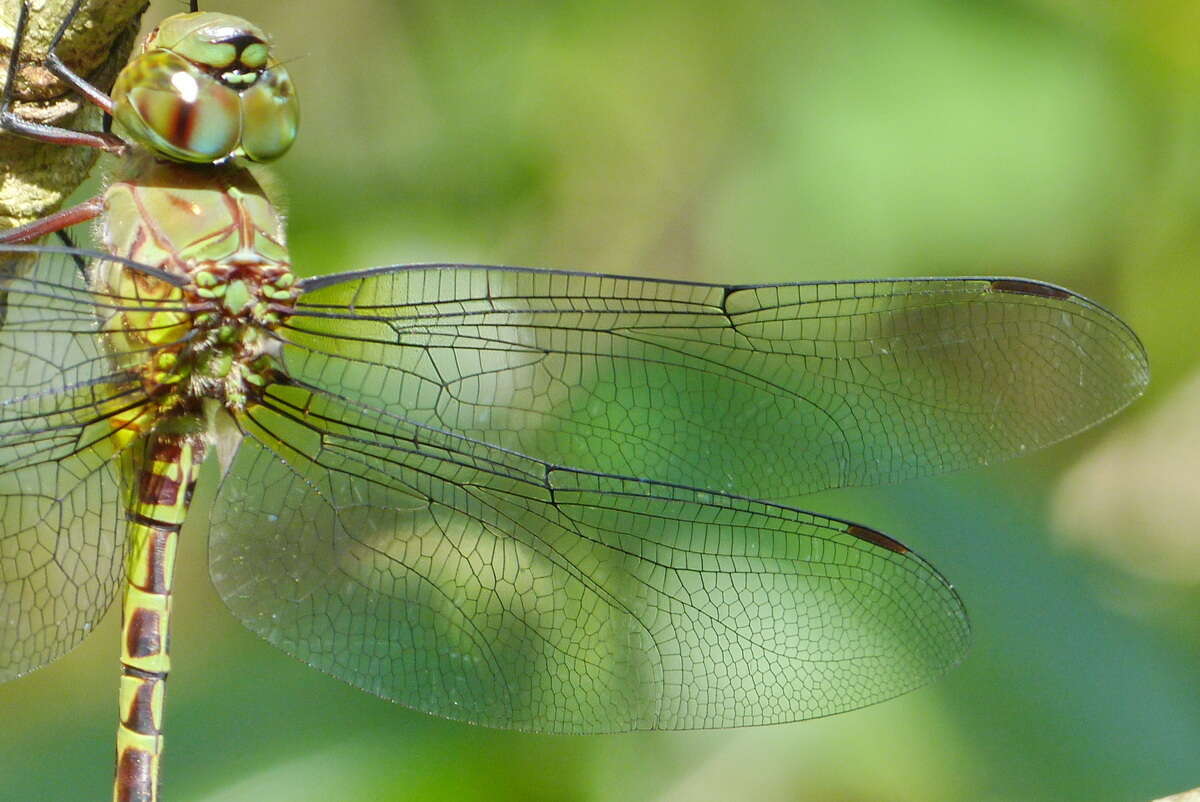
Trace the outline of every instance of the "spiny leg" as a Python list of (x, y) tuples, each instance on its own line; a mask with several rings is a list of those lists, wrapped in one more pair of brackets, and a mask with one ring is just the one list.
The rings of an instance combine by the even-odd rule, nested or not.
[(60, 232), (74, 225), (92, 220), (104, 211), (104, 196), (97, 196), (72, 207), (57, 212), (25, 225), (0, 232), (0, 243), (14, 244), (31, 243), (50, 233)]
[(57, 49), (64, 35), (80, 12), (84, 0), (75, 0), (68, 14), (64, 17), (49, 46), (46, 57), (46, 63), (49, 69), (104, 112), (107, 121), (111, 119), (114, 103), (110, 97), (69, 68), (58, 55)]
[[(87, 266), (86, 260), (81, 256), (76, 253), (70, 255), (82, 279), (86, 282), (88, 277)], [(72, 249), (76, 248), (76, 244), (70, 235), (65, 230), (59, 229), (56, 234), (66, 247)]]
[[(3, 93), (3, 102), (0, 106), (0, 129), (21, 136), (54, 144), (96, 147), (114, 153), (124, 153), (128, 146), (115, 135), (74, 131), (27, 120), (13, 111), (14, 91), (13, 81), (20, 62), (29, 15), (28, 3), (24, 2), (20, 5), (16, 31)], [(75, 206), (13, 229), (0, 233), (0, 243), (31, 243), (46, 235), (95, 218), (103, 211), (103, 199), (98, 196)], [(112, 103), (103, 93), (68, 69), (56, 53), (56, 49), (72, 20), (78, 15), (82, 0), (77, 0), (54, 36), (46, 59), (53, 71), (95, 103), (98, 96), (108, 103), (97, 103), (106, 113), (106, 119)]]
[[(23, 1), (19, 9), (18, 19), (0, 111), (0, 130), (39, 141), (60, 145), (92, 147), (121, 156), (127, 152), (129, 146), (117, 136), (109, 133), (76, 131), (27, 120), (13, 111), (14, 92), (13, 81), (20, 63), (20, 55), (23, 48), (29, 13), (28, 3)], [(77, 0), (53, 39), (47, 57), (47, 64), (52, 71), (79, 91), (90, 101), (101, 107), (107, 113), (111, 112), (112, 102), (109, 97), (67, 68), (54, 51), (63, 34), (80, 8), (81, 0)]]

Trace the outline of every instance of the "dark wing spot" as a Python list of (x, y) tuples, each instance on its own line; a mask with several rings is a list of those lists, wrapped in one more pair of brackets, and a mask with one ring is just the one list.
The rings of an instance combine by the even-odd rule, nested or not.
[(1071, 293), (1061, 288), (1039, 282), (1019, 279), (999, 279), (991, 282), (991, 289), (996, 292), (1015, 294), (1028, 295), (1058, 300), (1068, 299), (1072, 297)]
[(909, 553), (909, 549), (901, 543), (878, 531), (854, 524), (847, 526), (847, 532), (853, 536), (888, 550), (901, 554)]

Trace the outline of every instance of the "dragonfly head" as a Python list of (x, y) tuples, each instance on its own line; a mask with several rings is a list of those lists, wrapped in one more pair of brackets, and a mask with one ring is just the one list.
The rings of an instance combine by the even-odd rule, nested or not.
[(258, 27), (240, 18), (214, 11), (169, 16), (147, 38), (142, 49), (120, 73), (113, 88), (114, 116), (132, 138), (162, 156), (179, 162), (212, 163), (239, 156), (257, 162), (269, 162), (285, 154), (296, 137), (299, 119), (298, 102), (288, 72), (272, 59), (266, 34)]

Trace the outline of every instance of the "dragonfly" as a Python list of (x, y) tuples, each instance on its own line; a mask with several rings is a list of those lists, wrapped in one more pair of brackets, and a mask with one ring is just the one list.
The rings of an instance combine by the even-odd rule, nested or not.
[[(1105, 308), (1069, 290), (1026, 278), (978, 277), (723, 285), (529, 268), (457, 264), (401, 264), (300, 279), (291, 268), (284, 221), (248, 166), (282, 158), (298, 133), (298, 97), (263, 28), (194, 6), (162, 21), (105, 95), (52, 57), (49, 66), (114, 120), (122, 133), (55, 130), (21, 119), (9, 102), (28, 10), (22, 7), (0, 122), (9, 133), (114, 153), (119, 165), (102, 195), (0, 236), (0, 431), (0, 681), (20, 677), (68, 653), (121, 596), (122, 629), (114, 800), (158, 800), (175, 550), (206, 459), (221, 476), (208, 531), (210, 575), (225, 604), (254, 633), (306, 663), (368, 692), (432, 714), (493, 727), (561, 733), (734, 727), (800, 721), (872, 705), (923, 685), (962, 660), (970, 630), (958, 592), (931, 564), (887, 533), (790, 504), (817, 490), (882, 484), (997, 462), (1058, 442), (1117, 413), (1140, 395), (1149, 380), (1146, 353), (1132, 329)], [(102, 249), (37, 243), (45, 235), (91, 221)]]

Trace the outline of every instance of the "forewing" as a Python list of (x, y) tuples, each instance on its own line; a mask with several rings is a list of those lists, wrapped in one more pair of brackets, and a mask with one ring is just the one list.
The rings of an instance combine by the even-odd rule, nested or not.
[(776, 499), (829, 488), (884, 483), (998, 461), (1061, 440), (1113, 414), (1139, 395), (1149, 378), (1145, 352), (1129, 328), (1105, 309), (1064, 289), (1019, 279), (924, 279), (731, 287), (561, 272), (474, 266), (394, 267), (309, 280), (288, 332), (286, 354), (290, 373), (404, 416), (555, 463)]
[(121, 507), (106, 416), (136, 394), (136, 389), (116, 377), (98, 350), (94, 299), (82, 288), (73, 258), (60, 254), (45, 254), (35, 263), (16, 265), (29, 254), (5, 251), (0, 259), (11, 258), (0, 277), (0, 537), (0, 681), (20, 676), (63, 655), (87, 635), (107, 610), (121, 578), (124, 548), (119, 526)]
[(215, 502), (210, 543), (211, 574), (222, 598), (248, 627), (291, 655), (369, 692), (433, 714), (500, 727), (555, 732), (726, 727), (800, 720), (857, 708), (910, 690), (957, 663), (966, 648), (968, 629), (963, 607), (953, 589), (930, 565), (881, 533), (803, 511), (690, 488), (566, 469), (424, 426), (310, 387), (274, 385), (244, 420), (247, 435)]

